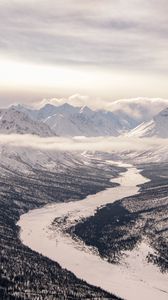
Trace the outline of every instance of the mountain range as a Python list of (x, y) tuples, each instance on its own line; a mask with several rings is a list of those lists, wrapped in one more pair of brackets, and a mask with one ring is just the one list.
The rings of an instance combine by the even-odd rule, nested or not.
[(29, 116), (33, 120), (43, 123), (50, 127), (54, 135), (63, 136), (119, 136), (122, 132), (130, 130), (136, 123), (132, 125), (132, 119), (126, 118), (112, 112), (103, 110), (99, 110), (95, 111), (86, 106), (80, 107), (75, 107), (66, 103), (59, 106), (48, 104), (38, 110), (29, 109), (23, 106), (19, 105), (13, 107), (17, 110)]
[(74, 136), (85, 136), (89, 137), (94, 136), (116, 136), (124, 135), (138, 137), (153, 137), (168, 138), (168, 107), (160, 112), (150, 120), (146, 121), (145, 115), (144, 118), (145, 121), (139, 124), (134, 114), (129, 115), (119, 111), (114, 112), (103, 110), (93, 110), (86, 106), (82, 107), (76, 107), (66, 103), (59, 106), (48, 104), (39, 109), (28, 108), (23, 105), (13, 105), (8, 108), (0, 110), (0, 133), (8, 134), (12, 133), (23, 134), (34, 134), (42, 137), (59, 136), (69, 137)]
[(165, 109), (160, 112), (160, 113), (153, 117), (153, 119), (148, 122), (144, 122), (132, 130), (131, 131), (129, 134), (130, 136), (143, 137), (153, 137), (168, 138), (168, 108)]
[(20, 134), (33, 134), (38, 135), (42, 137), (52, 136), (53, 134), (49, 126), (46, 124), (37, 120), (30, 118), (30, 116), (25, 112), (17, 110), (18, 109), (13, 106), (6, 109), (1, 109), (0, 112), (0, 133), (7, 134), (15, 133)]

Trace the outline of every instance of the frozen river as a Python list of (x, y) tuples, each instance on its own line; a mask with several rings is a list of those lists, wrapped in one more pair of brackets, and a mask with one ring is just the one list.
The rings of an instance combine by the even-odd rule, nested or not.
[[(168, 299), (168, 275), (160, 273), (159, 269), (155, 266), (146, 262), (145, 258), (148, 252), (154, 252), (144, 240), (139, 247), (132, 251), (127, 251), (127, 256), (122, 260), (120, 265), (113, 265), (100, 258), (94, 250), (86, 246), (83, 246), (81, 242), (75, 241), (68, 235), (63, 232), (64, 229), (80, 221), (82, 219), (94, 215), (98, 208), (109, 203), (112, 203), (120, 199), (137, 194), (140, 191), (138, 185), (145, 183), (147, 179), (141, 175), (139, 170), (132, 166), (119, 163), (117, 165), (126, 167), (127, 171), (121, 174), (120, 176), (112, 181), (121, 184), (114, 188), (110, 188), (96, 194), (88, 196), (83, 200), (66, 203), (58, 203), (46, 206), (42, 208), (33, 210), (21, 216), (18, 224), (21, 228), (20, 237), (23, 243), (32, 249), (59, 263), (62, 267), (67, 269), (74, 273), (77, 277), (82, 279), (93, 285), (101, 287), (101, 288), (128, 300), (164, 300)], [(66, 218), (66, 222), (54, 230), (51, 225), (55, 218), (60, 220)], [(109, 161), (108, 163), (114, 164)]]

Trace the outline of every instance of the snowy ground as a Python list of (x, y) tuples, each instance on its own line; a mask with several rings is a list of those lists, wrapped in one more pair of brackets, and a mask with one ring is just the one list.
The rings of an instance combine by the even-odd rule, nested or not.
[[(111, 264), (106, 261), (101, 259), (94, 250), (83, 245), (77, 241), (75, 242), (70, 236), (63, 233), (64, 229), (79, 221), (81, 219), (93, 215), (97, 208), (120, 199), (124, 197), (131, 196), (138, 193), (139, 189), (137, 185), (144, 183), (148, 180), (142, 176), (137, 169), (129, 165), (118, 164), (128, 168), (127, 172), (123, 173), (120, 177), (114, 180), (121, 185), (117, 187), (108, 189), (95, 195), (89, 196), (84, 200), (66, 203), (60, 203), (46, 206), (40, 209), (33, 210), (26, 214), (22, 215), (18, 223), (21, 228), (21, 239), (25, 245), (57, 262), (63, 267), (73, 272), (76, 276), (85, 280), (91, 284), (98, 286), (123, 298), (129, 300), (139, 300), (143, 299), (148, 300), (164, 300), (168, 299), (168, 290), (167, 285), (168, 279), (168, 275), (160, 273), (159, 269), (155, 266), (147, 263), (144, 259), (149, 252), (154, 252), (144, 240), (136, 249), (131, 252), (127, 252), (125, 257), (122, 261), (120, 265), (115, 265)], [(55, 218), (65, 221), (53, 231), (53, 227), (51, 225)], [(114, 163), (109, 161), (108, 163)]]

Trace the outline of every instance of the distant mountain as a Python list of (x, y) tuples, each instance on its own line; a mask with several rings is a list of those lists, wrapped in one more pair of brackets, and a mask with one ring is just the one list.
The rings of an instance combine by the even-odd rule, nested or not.
[(110, 103), (109, 104), (108, 109), (114, 113), (121, 116), (125, 119), (129, 121), (129, 123), (131, 119), (133, 127), (137, 126), (143, 122), (147, 122), (149, 121), (162, 110), (168, 107), (168, 99), (153, 98), (149, 98), (139, 97), (140, 98), (125, 99), (117, 100)]
[(19, 105), (15, 107), (18, 111), (21, 111), (25, 113), (34, 120), (42, 122), (49, 126), (54, 134), (61, 136), (118, 136), (122, 133), (133, 128), (132, 120), (127, 118), (126, 119), (118, 114), (113, 113), (109, 111), (100, 110), (94, 111), (87, 106), (81, 107), (75, 107), (66, 103), (60, 106), (56, 106), (49, 104), (45, 105), (45, 106), (38, 110), (29, 109), (23, 106)]
[(155, 137), (164, 138), (168, 138), (168, 108), (167, 108), (163, 110), (158, 114), (150, 121), (149, 122), (145, 122), (141, 124), (130, 132), (129, 135), (130, 136), (143, 137)]
[(49, 125), (52, 130), (57, 134), (63, 136), (101, 136), (117, 136), (120, 134), (120, 130), (122, 130), (122, 125), (117, 118), (110, 113), (104, 112), (95, 112), (91, 110), (87, 107), (84, 107), (77, 111), (60, 111), (44, 120), (45, 123)]
[[(156, 136), (165, 138), (168, 137), (167, 129), (168, 127), (168, 119), (167, 114), (168, 108), (159, 113), (151, 120), (146, 121), (145, 116), (144, 117), (145, 122), (140, 124), (136, 118), (137, 114), (137, 106), (136, 108), (135, 115), (133, 109), (131, 115), (121, 110), (115, 111), (114, 112), (102, 110), (93, 110), (86, 106), (82, 107), (75, 107), (65, 102), (63, 105), (57, 106), (51, 104), (47, 104), (39, 109), (34, 109), (28, 108), (22, 105), (11, 106), (11, 107), (5, 110), (1, 110), (0, 128), (0, 132), (12, 133), (30, 133), (42, 136), (50, 136), (55, 135), (67, 137), (76, 136), (118, 136), (126, 133), (128, 136), (147, 137)], [(142, 111), (142, 107), (140, 105), (140, 112)], [(140, 120), (142, 120), (141, 116)]]
[(20, 111), (15, 108), (15, 107), (11, 107), (7, 109), (1, 109), (0, 112), (0, 133), (9, 134), (13, 133), (20, 134), (31, 134), (38, 135), (42, 137), (52, 136), (54, 135), (52, 131), (47, 124), (45, 124), (36, 120), (31, 119), (26, 112)]

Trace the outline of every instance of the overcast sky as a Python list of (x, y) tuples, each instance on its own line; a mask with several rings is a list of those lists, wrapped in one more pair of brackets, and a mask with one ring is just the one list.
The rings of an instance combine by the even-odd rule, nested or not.
[(91, 96), (92, 100), (99, 97), (105, 101), (134, 97), (156, 97), (168, 98), (168, 62), (167, 58), (168, 52), (168, 0), (162, 0), (102, 0), (35, 0), (0, 0), (0, 104), (3, 105), (7, 103), (22, 102), (30, 103), (44, 98), (61, 97), (68, 97), (76, 93)]

